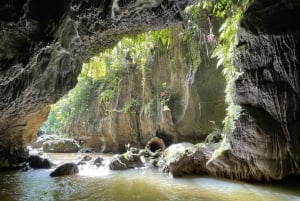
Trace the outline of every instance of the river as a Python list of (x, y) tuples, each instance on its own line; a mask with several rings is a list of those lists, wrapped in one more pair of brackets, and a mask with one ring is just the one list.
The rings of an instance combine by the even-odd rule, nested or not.
[(67, 200), (94, 201), (300, 201), (300, 181), (271, 184), (252, 184), (241, 182), (237, 182), (206, 177), (193, 177), (174, 179), (153, 169), (140, 169), (121, 171), (111, 171), (104, 167), (87, 166), (81, 169), (78, 175), (67, 176), (54, 178), (49, 177), (51, 170), (40, 169), (38, 170), (30, 170), (25, 172), (19, 171), (0, 172), (0, 201), (12, 201), (16, 200), (25, 201), (33, 201), (37, 200), (46, 201), (63, 201)]

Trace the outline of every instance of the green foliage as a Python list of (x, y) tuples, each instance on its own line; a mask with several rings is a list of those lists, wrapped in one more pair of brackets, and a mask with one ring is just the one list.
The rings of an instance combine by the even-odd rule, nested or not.
[[(199, 47), (205, 45), (207, 49), (207, 56), (211, 53), (207, 40), (207, 31), (197, 25), (203, 23), (203, 20), (207, 21), (207, 13), (203, 13), (203, 8), (214, 15), (215, 18), (225, 17), (227, 18), (221, 28), (217, 46), (211, 56), (218, 58), (218, 67), (223, 66), (223, 73), (228, 83), (226, 89), (227, 96), (226, 99), (229, 105), (224, 123), (226, 132), (231, 126), (233, 121), (238, 115), (239, 108), (233, 104), (232, 97), (234, 96), (233, 85), (233, 81), (237, 75), (233, 62), (237, 25), (250, 0), (245, 1), (239, 0), (215, 0), (211, 1), (207, 0), (199, 3), (187, 9), (189, 17), (188, 29), (184, 30), (178, 30), (174, 27), (167, 29), (145, 33), (129, 37), (125, 37), (114, 47), (98, 54), (83, 65), (82, 71), (79, 77), (77, 86), (57, 103), (51, 107), (51, 111), (47, 121), (41, 128), (48, 133), (67, 134), (72, 135), (72, 131), (70, 131), (70, 125), (82, 126), (91, 121), (86, 114), (93, 112), (101, 112), (100, 118), (110, 115), (111, 111), (116, 110), (114, 102), (118, 92), (119, 85), (122, 79), (122, 73), (129, 72), (129, 68), (139, 71), (143, 76), (141, 86), (144, 90), (146, 77), (145, 69), (146, 65), (153, 57), (157, 50), (157, 47), (171, 48), (174, 42), (179, 42), (187, 47), (185, 58), (190, 67), (190, 76), (194, 75), (201, 62), (201, 52)], [(150, 115), (156, 106), (157, 102), (162, 101), (165, 103), (170, 102), (176, 93), (167, 88), (167, 83), (163, 83), (160, 92), (154, 92), (157, 93), (164, 92), (164, 96), (147, 97), (147, 99), (139, 100), (136, 97), (126, 102), (123, 108), (123, 112), (137, 111), (143, 102), (145, 113)], [(176, 41), (175, 35), (182, 35), (182, 40)], [(98, 111), (94, 111), (93, 104), (99, 105)], [(213, 44), (210, 48), (214, 48), (216, 44)], [(143, 90), (143, 99), (146, 93)]]
[(123, 107), (123, 112), (125, 113), (134, 112), (138, 111), (141, 104), (139, 100), (132, 99), (132, 100), (127, 101)]
[[(144, 71), (145, 66), (152, 54), (154, 54), (154, 46), (158, 44), (168, 47), (171, 45), (173, 39), (172, 30), (166, 28), (165, 30), (153, 31), (135, 36), (123, 38), (116, 46), (101, 53), (92, 58), (87, 63), (83, 63), (83, 67), (78, 79), (78, 85), (62, 98), (54, 105), (53, 104), (47, 120), (40, 129), (49, 134), (65, 134), (72, 136), (74, 127), (85, 127), (90, 126), (92, 120), (89, 119), (89, 113), (96, 112), (101, 113), (100, 116), (104, 117), (109, 115), (115, 110), (113, 101), (117, 94), (120, 81), (122, 78), (122, 72), (126, 72), (130, 66), (134, 68), (138, 66), (137, 70)], [(123, 112), (137, 111), (141, 105), (140, 100), (134, 100), (127, 101), (123, 109)], [(99, 105), (98, 111), (95, 111), (93, 104)]]
[[(209, 11), (205, 10), (203, 7), (203, 3), (199, 2), (194, 5), (187, 8), (186, 12), (188, 16), (187, 27), (183, 34), (183, 40), (187, 46), (187, 55), (186, 57), (187, 61), (191, 67), (191, 73), (196, 72), (204, 57), (210, 57), (210, 54), (217, 44), (215, 43), (208, 42), (207, 37), (210, 32), (209, 30), (210, 28), (208, 24), (208, 15)], [(202, 25), (207, 23), (207, 27)], [(205, 48), (205, 51), (202, 50)]]
[(94, 91), (93, 81), (90, 79), (81, 79), (77, 85), (77, 87), (70, 91), (67, 95), (60, 99), (56, 104), (51, 106), (51, 112), (49, 113), (47, 121), (42, 125), (41, 130), (48, 134), (55, 134), (66, 135), (71, 136), (72, 134), (68, 130), (68, 125), (72, 122), (77, 122), (79, 114), (81, 114), (88, 111), (90, 101), (94, 98), (93, 90)]
[(212, 155), (212, 158), (206, 164), (223, 155), (226, 151), (230, 149), (230, 145), (226, 136), (230, 131), (233, 125), (234, 120), (238, 118), (241, 110), (240, 106), (234, 104), (233, 100), (235, 95), (234, 82), (238, 75), (237, 70), (234, 65), (235, 46), (237, 41), (237, 28), (241, 18), (244, 12), (253, 0), (216, 0), (210, 1), (206, 0), (202, 2), (203, 8), (207, 9), (215, 16), (219, 17), (226, 18), (219, 31), (220, 33), (218, 40), (218, 44), (211, 56), (218, 58), (217, 67), (223, 66), (222, 72), (224, 76), (227, 83), (225, 91), (226, 93), (226, 101), (228, 105), (227, 110), (226, 108), (227, 113), (225, 118), (223, 122), (224, 126), (223, 131), (225, 136)]
[(234, 86), (234, 80), (237, 78), (238, 74), (233, 62), (235, 53), (235, 48), (237, 40), (237, 30), (238, 24), (244, 12), (253, 0), (220, 0), (216, 1), (206, 1), (202, 2), (203, 8), (210, 10), (213, 15), (219, 17), (227, 17), (219, 30), (220, 34), (218, 40), (218, 44), (211, 56), (218, 58), (217, 67), (223, 66), (222, 72), (225, 78), (227, 83), (225, 91), (226, 93), (226, 101), (228, 104), (226, 117), (223, 122), (224, 124), (224, 132), (227, 133), (229, 132), (232, 126), (234, 119), (238, 118), (240, 111), (240, 106), (234, 104), (233, 99), (235, 95)]

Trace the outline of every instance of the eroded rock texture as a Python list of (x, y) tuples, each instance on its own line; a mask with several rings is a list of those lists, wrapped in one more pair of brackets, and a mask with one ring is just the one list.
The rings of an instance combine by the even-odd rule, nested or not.
[(300, 79), (300, 24), (294, 20), (300, 18), (300, 2), (296, 1), (264, 1), (255, 3), (249, 11), (242, 22), (239, 34), (239, 45), (238, 49), (240, 52), (237, 59), (237, 65), (241, 68), (242, 74), (236, 82), (237, 96), (236, 100), (237, 104), (242, 105), (244, 110), (242, 116), (236, 124), (236, 128), (233, 132), (231, 138), (231, 142), (233, 154), (245, 160), (251, 161), (266, 178), (279, 179), (289, 174), (295, 174), (299, 173), (300, 159), (300, 123), (300, 93), (299, 89)]
[[(296, 0), (286, 1), (260, 0), (253, 3), (242, 20), (238, 32), (238, 38), (236, 64), (240, 69), (240, 75), (235, 82), (236, 92), (235, 102), (242, 107), (242, 112), (231, 131), (226, 140), (219, 144), (202, 145), (194, 150), (193, 154), (185, 155), (186, 160), (181, 159), (182, 163), (165, 164), (167, 171), (176, 176), (176, 170), (187, 163), (192, 164), (195, 168), (181, 174), (204, 174), (235, 179), (263, 181), (261, 180), (278, 180), (291, 175), (299, 175), (300, 171), (300, 107), (300, 93), (299, 89), (300, 79), (300, 24), (295, 20), (300, 18), (300, 2)], [(187, 153), (184, 149), (181, 154)]]
[(280, 179), (291, 174), (299, 174), (300, 160), (300, 107), (300, 94), (299, 87), (300, 81), (299, 77), (300, 69), (300, 24), (295, 20), (300, 18), (300, 4), (298, 0), (286, 1), (255, 1), (246, 13), (239, 28), (238, 35), (239, 42), (237, 46), (238, 54), (236, 58), (236, 65), (240, 68), (241, 74), (235, 83), (237, 93), (235, 99), (236, 103), (242, 106), (242, 113), (239, 119), (237, 120), (229, 138), (230, 146), (230, 150), (226, 152), (227, 157), (221, 156), (214, 161), (208, 166), (213, 175), (217, 175), (240, 179), (250, 179), (261, 180)]
[(54, 103), (63, 95), (76, 84), (76, 80), (82, 65), (82, 61), (117, 42), (124, 34), (140, 32), (161, 27), (180, 19), (180, 12), (189, 2), (188, 0), (176, 1), (163, 1), (163, 6), (143, 10), (138, 13), (132, 11), (127, 14), (122, 14), (133, 4), (131, 0), (120, 0), (121, 13), (118, 13), (118, 19), (111, 20), (111, 0), (47, 0), (43, 1), (35, 0), (2, 0), (0, 4), (0, 90), (0, 157), (7, 162), (1, 164), (0, 168), (7, 168), (9, 164), (18, 162), (18, 157), (23, 150), (24, 145), (33, 139), (33, 135), (47, 116), (49, 109), (48, 105)]

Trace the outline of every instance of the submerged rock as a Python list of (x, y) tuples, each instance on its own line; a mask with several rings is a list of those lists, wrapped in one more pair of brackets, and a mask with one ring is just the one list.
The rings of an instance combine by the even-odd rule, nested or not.
[(77, 174), (79, 171), (79, 170), (78, 166), (74, 163), (67, 163), (63, 164), (55, 169), (50, 175), (51, 177), (55, 177), (67, 175)]

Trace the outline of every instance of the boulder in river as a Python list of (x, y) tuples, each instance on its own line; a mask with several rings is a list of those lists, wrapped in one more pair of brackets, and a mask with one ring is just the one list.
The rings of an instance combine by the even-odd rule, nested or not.
[(197, 150), (197, 148), (194, 144), (183, 142), (185, 143), (182, 143), (174, 144), (167, 148), (164, 152), (161, 159), (159, 160), (158, 165), (162, 170), (164, 172), (170, 173), (173, 177), (180, 177), (186, 175), (190, 175), (195, 174), (196, 169), (195, 168), (194, 162), (194, 158), (193, 156)]
[(97, 156), (93, 162), (94, 165), (101, 165), (103, 163), (104, 159), (102, 157), (98, 156), (98, 158)]
[(61, 138), (57, 135), (42, 135), (38, 137), (36, 141), (30, 144), (30, 146), (34, 149), (42, 148), (44, 142), (46, 142), (52, 140), (57, 140)]
[(47, 153), (75, 153), (79, 151), (79, 145), (75, 140), (71, 139), (61, 139), (57, 140), (51, 140), (43, 143), (43, 151)]
[(39, 168), (47, 169), (52, 168), (50, 167), (54, 164), (52, 162), (45, 158), (41, 158), (41, 157), (37, 155), (33, 155), (28, 158), (29, 167), (30, 166), (32, 168), (38, 169)]
[(122, 170), (132, 168), (142, 167), (146, 164), (144, 164), (139, 153), (140, 152), (139, 149), (135, 148), (131, 148), (130, 150), (123, 154), (119, 155), (115, 155), (109, 164), (109, 168), (112, 170)]
[(91, 161), (92, 160), (92, 156), (88, 155), (84, 155), (81, 160), (82, 161)]
[(127, 165), (128, 161), (124, 155), (123, 154), (121, 155), (115, 155), (112, 159), (109, 164), (109, 169), (114, 170), (124, 170), (130, 168)]
[(67, 163), (63, 164), (55, 169), (50, 175), (51, 177), (55, 177), (67, 175), (77, 174), (79, 171), (79, 170), (78, 166), (74, 163)]

